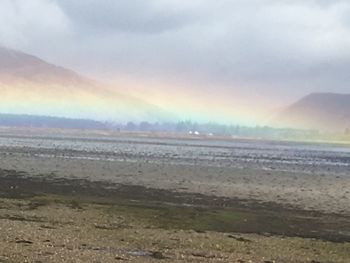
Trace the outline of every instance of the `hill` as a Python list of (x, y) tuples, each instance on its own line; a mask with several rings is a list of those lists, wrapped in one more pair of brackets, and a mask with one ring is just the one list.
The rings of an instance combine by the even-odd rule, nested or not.
[(346, 129), (350, 128), (350, 94), (320, 93), (314, 93), (305, 97), (283, 110), (274, 121), (274, 126), (284, 127), (288, 127), (308, 129), (317, 129), (323, 131), (335, 131), (342, 132)]
[(157, 107), (136, 98), (123, 94), (115, 92), (112, 88), (80, 75), (71, 70), (48, 63), (37, 57), (17, 51), (0, 47), (0, 113), (39, 115), (74, 118), (85, 119), (90, 119), (113, 122), (140, 121), (160, 121), (171, 118), (170, 114)]

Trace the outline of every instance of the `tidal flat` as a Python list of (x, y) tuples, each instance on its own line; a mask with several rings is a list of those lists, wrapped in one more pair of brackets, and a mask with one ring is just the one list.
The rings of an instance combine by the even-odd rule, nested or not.
[(120, 261), (145, 262), (350, 262), (350, 216), (349, 201), (350, 177), (348, 173), (349, 150), (344, 146), (332, 146), (269, 142), (233, 141), (204, 141), (196, 139), (177, 140), (155, 138), (106, 136), (100, 137), (46, 136), (36, 135), (2, 135), (0, 149), (0, 262), (116, 262)]

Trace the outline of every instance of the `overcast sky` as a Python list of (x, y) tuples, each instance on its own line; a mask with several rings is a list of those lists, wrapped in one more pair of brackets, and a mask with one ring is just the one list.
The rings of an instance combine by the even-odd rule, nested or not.
[(292, 101), (310, 92), (350, 92), (350, 1), (340, 0), (190, 0), (0, 0), (0, 43), (6, 46), (22, 50), (39, 56), (53, 63), (69, 67), (84, 73), (107, 79), (120, 74), (130, 75), (140, 79), (149, 77), (160, 78), (165, 81), (174, 79), (198, 84), (193, 87), (224, 91), (234, 96), (235, 92), (249, 92), (268, 97), (273, 96), (284, 101)]

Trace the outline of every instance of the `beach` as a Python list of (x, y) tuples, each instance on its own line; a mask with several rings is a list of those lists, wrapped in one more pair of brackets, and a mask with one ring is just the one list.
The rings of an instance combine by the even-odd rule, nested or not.
[(162, 260), (173, 262), (347, 262), (350, 258), (350, 201), (349, 151), (348, 146), (240, 140), (213, 140), (193, 138), (160, 138), (137, 136), (100, 135), (18, 134), (1, 134), (0, 159), (0, 227), (3, 235), (0, 241), (0, 262), (113, 262), (117, 261), (150, 262)]

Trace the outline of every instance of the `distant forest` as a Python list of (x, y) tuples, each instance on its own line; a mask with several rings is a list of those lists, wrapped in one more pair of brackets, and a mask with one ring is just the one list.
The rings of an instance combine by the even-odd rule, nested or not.
[(315, 130), (304, 130), (285, 128), (275, 128), (267, 126), (258, 126), (252, 127), (236, 125), (228, 125), (213, 123), (200, 123), (189, 121), (170, 122), (158, 123), (142, 122), (138, 123), (134, 122), (129, 122), (125, 124), (120, 124), (84, 119), (74, 119), (57, 117), (7, 114), (0, 114), (0, 126), (5, 127), (40, 128), (74, 129), (95, 130), (106, 130), (116, 132), (161, 132), (178, 133), (196, 136), (204, 136), (208, 137), (215, 136), (222, 136), (234, 138), (247, 138), (270, 139), (318, 140), (350, 140), (350, 134), (349, 130), (339, 134), (325, 134)]
[(23, 127), (46, 128), (55, 128), (78, 129), (106, 129), (108, 128), (106, 124), (98, 121), (82, 119), (74, 119), (58, 117), (27, 115), (5, 114), (0, 114), (0, 126), (11, 127)]
[(278, 138), (312, 138), (319, 135), (318, 130), (303, 130), (284, 128), (275, 128), (267, 126), (256, 126), (252, 127), (237, 125), (227, 125), (215, 123), (200, 123), (189, 121), (182, 121), (175, 123), (170, 122), (164, 123), (156, 123), (142, 122), (137, 124), (129, 121), (126, 125), (115, 126), (121, 131), (136, 131), (159, 132), (165, 132), (186, 133), (194, 136), (198, 135), (207, 136), (220, 136), (241, 137), (260, 138), (264, 139), (271, 138), (269, 139)]

